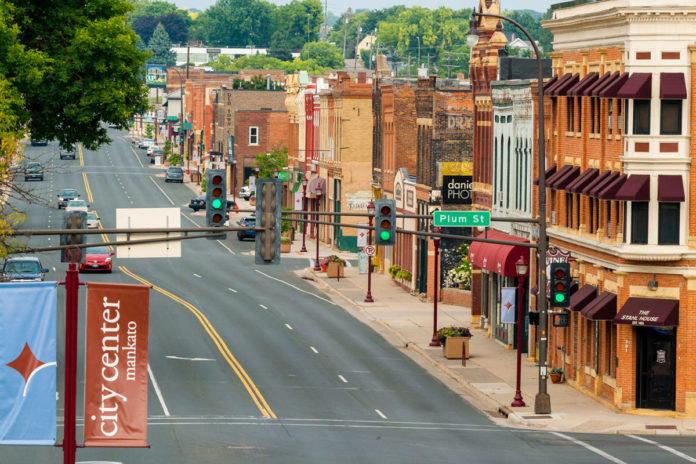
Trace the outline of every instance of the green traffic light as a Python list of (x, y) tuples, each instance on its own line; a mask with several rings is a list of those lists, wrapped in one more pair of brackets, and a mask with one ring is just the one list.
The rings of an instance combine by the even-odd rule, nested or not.
[(565, 301), (565, 295), (558, 293), (556, 294), (555, 295), (555, 300), (557, 303), (561, 303)]
[(220, 199), (218, 198), (214, 198), (216, 199), (213, 199), (211, 204), (214, 209), (220, 209), (222, 205), (222, 203)]
[(386, 231), (382, 231), (380, 234), (380, 238), (382, 241), (386, 241), (390, 240), (390, 232)]

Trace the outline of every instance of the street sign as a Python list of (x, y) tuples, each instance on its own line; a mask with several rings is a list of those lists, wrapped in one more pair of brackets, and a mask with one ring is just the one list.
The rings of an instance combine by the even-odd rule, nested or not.
[(364, 250), (366, 255), (369, 256), (374, 256), (376, 251), (374, 246), (370, 245), (369, 245), (364, 248)]
[(446, 226), (469, 227), (473, 226), (486, 227), (490, 227), (490, 212), (486, 211), (435, 211), (433, 214), (434, 226)]

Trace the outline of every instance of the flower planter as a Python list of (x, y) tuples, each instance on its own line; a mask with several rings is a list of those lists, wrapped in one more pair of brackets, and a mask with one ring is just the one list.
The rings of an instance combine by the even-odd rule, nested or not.
[(448, 359), (461, 359), (466, 348), (467, 358), (468, 360), (470, 357), (469, 342), (471, 337), (447, 337), (443, 346), (443, 355)]
[(249, 203), (251, 206), (255, 206), (256, 204), (256, 200), (255, 196), (252, 196), (251, 198), (250, 196)]
[(320, 264), (321, 272), (324, 273), (328, 272), (327, 271), (327, 266), (325, 264), (321, 263)]
[(283, 253), (289, 253), (291, 250), (292, 243), (290, 242), (286, 242), (288, 243), (281, 242), (280, 245), (280, 252)]
[(327, 266), (327, 277), (332, 278), (338, 278), (344, 276), (344, 264), (337, 262), (329, 262)]
[(549, 375), (551, 380), (553, 384), (561, 383), (563, 374), (559, 373), (552, 373), (550, 374)]

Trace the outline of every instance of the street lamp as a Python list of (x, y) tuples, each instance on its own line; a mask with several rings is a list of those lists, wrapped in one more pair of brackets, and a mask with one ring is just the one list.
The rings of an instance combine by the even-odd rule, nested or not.
[[(316, 251), (315, 263), (314, 270), (319, 272), (321, 269), (319, 262), (319, 224), (315, 224), (315, 229)], [(319, 210), (320, 199), (322, 194), (321, 188), (319, 186), (315, 192), (316, 198), (315, 200), (316, 204), (316, 212), (320, 211)], [(315, 220), (318, 221), (320, 216), (315, 215)]]
[[(545, 260), (547, 250), (546, 213), (546, 187), (544, 125), (543, 74), (541, 55), (534, 39), (524, 27), (516, 21), (508, 17), (489, 13), (477, 13), (474, 7), (467, 37), (467, 42), (473, 48), (478, 41), (477, 17), (493, 17), (510, 22), (525, 34), (534, 50), (537, 67), (538, 113), (538, 166), (539, 212), (536, 221), (539, 229), (537, 241), (537, 255), (538, 285), (539, 289), (545, 289), (547, 279), (545, 267), (538, 260)], [(548, 324), (547, 301), (540, 291), (541, 297), (537, 299), (539, 316), (539, 368), (538, 375), (539, 385), (534, 408), (535, 414), (547, 414), (551, 413), (550, 397), (547, 390), (548, 362), (547, 358), (548, 344)]]
[(279, 173), (279, 171), (276, 167), (273, 172), (275, 180), (276, 178), (277, 180)]
[(232, 158), (232, 186), (233, 202), (237, 203), (236, 202), (236, 166), (237, 162), (236, 158)]
[[(438, 298), (439, 276), (439, 268), (438, 264), (439, 258), (439, 253), (440, 237), (433, 237), (434, 247), (434, 271), (433, 280), (434, 284), (433, 311), (433, 335), (429, 346), (441, 346), (437, 330), (437, 304)], [(433, 230), (436, 234), (440, 234), (443, 230), (439, 227), (435, 227)]]
[[(372, 231), (373, 219), (375, 212), (375, 206), (372, 200), (371, 200), (367, 207), (369, 224), (368, 235), (368, 246), (372, 246)], [(372, 262), (372, 256), (370, 253), (368, 256), (368, 281), (367, 294), (363, 302), (374, 302), (373, 298), (371, 294), (371, 284)]]
[(517, 325), (517, 356), (516, 389), (515, 397), (511, 405), (513, 407), (524, 407), (525, 405), (521, 393), (521, 363), (522, 341), (522, 326), (524, 281), (529, 269), (528, 262), (524, 256), (520, 256), (515, 265), (517, 274), (518, 283), (518, 287), (517, 291), (518, 295), (516, 323)]
[(303, 216), (302, 239), (302, 246), (300, 252), (307, 252), (306, 245), (306, 234), (307, 222), (306, 224), (307, 216), (306, 212), (307, 208), (307, 199), (306, 194), (307, 186), (308, 182), (306, 177), (303, 177), (302, 182), (301, 180), (303, 191), (303, 200), (302, 204)]

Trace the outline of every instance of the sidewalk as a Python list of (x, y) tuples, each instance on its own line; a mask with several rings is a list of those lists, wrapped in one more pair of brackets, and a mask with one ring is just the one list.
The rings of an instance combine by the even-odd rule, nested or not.
[[(476, 407), (491, 416), (495, 421), (509, 426), (569, 432), (696, 435), (696, 419), (682, 419), (667, 411), (662, 417), (617, 413), (611, 404), (604, 404), (565, 383), (553, 384), (548, 379), (547, 390), (551, 399), (551, 415), (538, 415), (534, 413), (534, 399), (538, 389), (538, 366), (523, 356), (521, 372), (521, 390), (526, 407), (510, 408), (515, 393), (516, 377), (516, 351), (511, 350), (493, 338), (488, 338), (485, 330), (474, 330), (470, 345), (471, 356), (463, 367), (461, 360), (448, 360), (442, 354), (441, 347), (429, 347), (433, 331), (433, 302), (423, 302), (393, 282), (388, 275), (372, 274), (372, 293), (375, 303), (364, 303), (368, 274), (358, 274), (357, 266), (344, 268), (345, 277), (339, 280), (327, 278), (325, 273), (314, 272), (311, 267), (297, 272), (301, 277), (311, 281), (330, 295), (353, 316), (370, 326), (407, 355)], [(438, 327), (453, 325), (469, 327), (471, 318), (470, 308), (438, 303)], [(306, 239), (307, 253), (300, 253), (301, 237), (293, 242), (292, 251), (282, 257), (305, 258), (311, 259), (315, 256), (316, 242), (312, 239)], [(332, 253), (354, 261), (358, 254), (336, 252), (320, 243), (320, 258)]]

